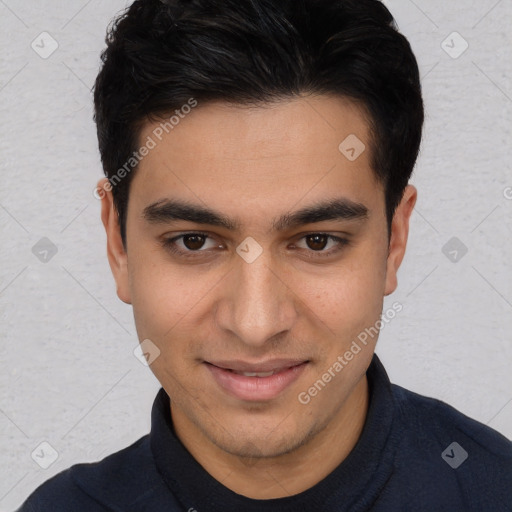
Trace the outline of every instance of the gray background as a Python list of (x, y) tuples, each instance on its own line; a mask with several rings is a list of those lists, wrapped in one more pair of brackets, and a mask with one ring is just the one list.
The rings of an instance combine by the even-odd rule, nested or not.
[[(137, 342), (131, 308), (118, 300), (106, 256), (104, 231), (99, 219), (100, 205), (91, 192), (102, 174), (92, 118), (91, 88), (98, 69), (107, 21), (124, 7), (126, 2), (91, 0), (87, 2), (0, 0), (0, 151), (1, 156), (0, 223), (2, 231), (0, 274), (1, 349), (0, 354), (0, 511), (13, 510), (40, 483), (74, 463), (97, 460), (133, 442), (148, 431), (152, 401), (159, 385), (148, 369), (132, 354)], [(422, 152), (412, 182), (419, 190), (419, 199), (413, 217), (408, 251), (399, 276), (399, 289), (386, 302), (386, 308), (398, 300), (404, 309), (383, 329), (377, 348), (392, 380), (414, 391), (446, 401), (464, 413), (512, 437), (512, 343), (512, 276), (510, 260), (512, 246), (511, 97), (511, 28), (512, 2), (508, 0), (391, 0), (385, 1), (416, 53), (422, 74), (427, 116)], [(45, 440), (59, 456), (48, 469), (41, 468), (56, 456)], [(52, 37), (59, 47), (49, 56), (43, 54), (52, 48)]]

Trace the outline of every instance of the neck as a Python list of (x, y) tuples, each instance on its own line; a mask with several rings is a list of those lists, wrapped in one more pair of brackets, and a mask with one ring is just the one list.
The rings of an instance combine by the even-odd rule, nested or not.
[(366, 418), (369, 403), (368, 382), (365, 374), (361, 379), (338, 411), (325, 428), (294, 451), (278, 457), (264, 458), (248, 461), (226, 452), (207, 439), (199, 429), (183, 415), (173, 410), (172, 414), (174, 427), (178, 438), (197, 461), (212, 477), (234, 492), (255, 499), (276, 499), (300, 493), (312, 487), (332, 472), (348, 455), (356, 444), (362, 432)]

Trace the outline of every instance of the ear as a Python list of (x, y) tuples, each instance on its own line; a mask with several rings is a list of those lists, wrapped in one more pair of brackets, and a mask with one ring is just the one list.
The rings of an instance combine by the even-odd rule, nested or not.
[(115, 279), (117, 288), (117, 294), (120, 299), (127, 304), (131, 304), (128, 270), (128, 261), (127, 254), (123, 246), (120, 230), (118, 215), (114, 205), (111, 185), (107, 178), (103, 178), (97, 182), (97, 197), (101, 197), (101, 219), (106, 231), (107, 239), (107, 254), (111, 270)]
[(391, 233), (388, 251), (385, 290), (385, 295), (388, 295), (395, 291), (397, 284), (397, 272), (405, 253), (409, 229), (409, 221), (417, 199), (417, 191), (415, 187), (411, 185), (407, 185), (405, 189), (400, 203), (395, 211), (392, 222), (391, 229)]

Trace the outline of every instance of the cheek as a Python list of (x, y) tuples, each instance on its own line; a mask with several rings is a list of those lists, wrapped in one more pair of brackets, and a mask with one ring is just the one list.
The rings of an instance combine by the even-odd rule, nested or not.
[(133, 311), (139, 337), (150, 338), (162, 338), (186, 313), (190, 309), (189, 304), (193, 299), (193, 293), (186, 287), (175, 268), (162, 262), (152, 254), (131, 254), (132, 258), (129, 263), (130, 277), (130, 283)]
[[(184, 279), (184, 272), (160, 261), (158, 264), (150, 265), (147, 258), (144, 264), (131, 267), (132, 306), (137, 333), (140, 341), (148, 339), (158, 347), (159, 355), (150, 365), (150, 369), (172, 398), (179, 401), (183, 393), (197, 394), (194, 382), (190, 382), (190, 368), (194, 363), (195, 353), (193, 349), (197, 349), (199, 340), (197, 319), (205, 313), (201, 308), (205, 301), (201, 301), (212, 287), (213, 283), (211, 278), (199, 279)], [(183, 382), (188, 382), (184, 388)]]
[(304, 290), (302, 297), (308, 307), (323, 324), (333, 332), (347, 336), (356, 334), (360, 330), (375, 322), (381, 313), (383, 300), (385, 280), (385, 257), (369, 252), (365, 255), (361, 254), (333, 270), (327, 275), (318, 275), (314, 278), (307, 277), (307, 286), (297, 284), (299, 290)]
[[(170, 264), (164, 257), (147, 254), (135, 257), (130, 267), (130, 285), (134, 318), (138, 335), (140, 340), (149, 338), (159, 346), (162, 352), (170, 355), (188, 351), (192, 345), (196, 346), (200, 343), (199, 328), (212, 309), (211, 299), (214, 295), (216, 286), (220, 285), (221, 275), (217, 272), (201, 272), (190, 267), (181, 267)], [(192, 339), (197, 341), (193, 344), (189, 343)]]

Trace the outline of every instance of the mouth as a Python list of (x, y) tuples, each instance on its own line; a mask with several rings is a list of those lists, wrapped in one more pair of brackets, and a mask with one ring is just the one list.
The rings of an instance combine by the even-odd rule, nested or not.
[(309, 364), (309, 360), (302, 360), (282, 359), (253, 364), (242, 361), (226, 361), (204, 362), (212, 377), (221, 390), (236, 398), (246, 401), (266, 401), (276, 398), (297, 379)]

